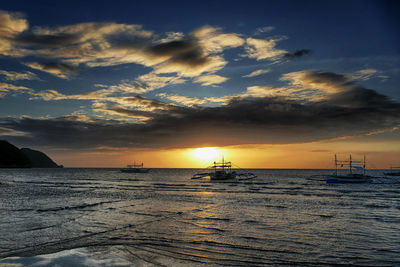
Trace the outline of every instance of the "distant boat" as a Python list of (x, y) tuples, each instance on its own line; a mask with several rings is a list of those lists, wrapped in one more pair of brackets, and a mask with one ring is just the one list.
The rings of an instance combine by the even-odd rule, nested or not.
[[(335, 173), (331, 175), (326, 176), (326, 182), (329, 183), (365, 183), (370, 181), (372, 177), (365, 174), (366, 166), (366, 159), (364, 155), (364, 161), (353, 161), (351, 155), (348, 161), (341, 161), (337, 160), (337, 157), (335, 153)], [(346, 174), (338, 174), (338, 167), (348, 167), (348, 173)], [(363, 172), (361, 173), (354, 173), (354, 170), (357, 170)]]
[(386, 175), (389, 176), (400, 176), (400, 167), (392, 167), (391, 165), (390, 172), (383, 173)]
[(193, 179), (197, 179), (205, 177), (210, 177), (210, 180), (229, 180), (237, 178), (245, 179), (249, 179), (254, 178), (257, 176), (251, 173), (237, 173), (236, 171), (232, 171), (232, 164), (233, 163), (224, 161), (224, 158), (222, 158), (222, 162), (214, 162), (212, 166), (208, 167), (208, 168), (213, 170), (212, 172), (202, 173), (195, 174), (192, 178)]
[(225, 180), (232, 179), (236, 178), (236, 174), (237, 175), (235, 171), (232, 171), (232, 166), (231, 162), (225, 162), (223, 158), (222, 161), (223, 162), (217, 163), (219, 162), (214, 162), (213, 166), (210, 167), (215, 171), (210, 173), (210, 179), (213, 180)]
[(147, 173), (151, 170), (149, 169), (144, 167), (143, 163), (139, 164), (133, 163), (135, 164), (129, 165), (127, 165), (127, 168), (124, 168), (120, 170), (121, 172), (126, 173)]

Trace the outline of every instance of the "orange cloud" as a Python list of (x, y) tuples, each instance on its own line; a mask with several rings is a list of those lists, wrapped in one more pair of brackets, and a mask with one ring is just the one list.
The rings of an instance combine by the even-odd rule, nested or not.
[(213, 74), (211, 75), (204, 75), (199, 77), (195, 79), (194, 80), (195, 83), (200, 83), (204, 86), (214, 85), (223, 83), (228, 80), (228, 78), (221, 76)]

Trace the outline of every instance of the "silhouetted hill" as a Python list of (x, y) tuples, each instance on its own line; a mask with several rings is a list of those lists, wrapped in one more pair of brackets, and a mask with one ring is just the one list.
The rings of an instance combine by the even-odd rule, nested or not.
[(4, 140), (0, 140), (0, 168), (53, 168), (62, 167), (59, 166), (45, 154), (42, 152), (26, 148), (19, 149), (15, 146), (8, 142)]
[(26, 148), (22, 148), (20, 151), (29, 159), (31, 163), (31, 167), (36, 168), (55, 168), (59, 167), (56, 163), (45, 154), (43, 152)]
[(31, 163), (28, 157), (23, 153), (16, 147), (8, 142), (3, 140), (0, 140), (0, 167), (5, 168), (27, 168), (31, 167)]

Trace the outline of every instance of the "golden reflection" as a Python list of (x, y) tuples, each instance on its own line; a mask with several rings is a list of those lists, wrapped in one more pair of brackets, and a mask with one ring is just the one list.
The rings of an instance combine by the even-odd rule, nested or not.
[(204, 196), (214, 195), (217, 193), (214, 192), (202, 191), (200, 192), (196, 192), (193, 194), (199, 194), (197, 195)]

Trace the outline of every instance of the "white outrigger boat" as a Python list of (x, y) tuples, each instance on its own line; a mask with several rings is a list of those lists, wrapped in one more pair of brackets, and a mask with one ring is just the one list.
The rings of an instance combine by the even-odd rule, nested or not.
[(222, 158), (222, 162), (214, 162), (212, 166), (208, 167), (208, 168), (213, 170), (212, 172), (200, 173), (195, 174), (192, 178), (193, 179), (198, 179), (206, 177), (210, 177), (210, 180), (229, 180), (239, 178), (237, 179), (244, 180), (251, 179), (257, 177), (257, 176), (252, 173), (237, 173), (236, 171), (232, 171), (232, 164), (233, 163), (224, 161), (224, 158)]
[[(364, 160), (362, 161), (353, 161), (351, 155), (350, 156), (348, 161), (341, 161), (337, 160), (337, 157), (335, 153), (335, 173), (331, 175), (326, 176), (326, 182), (329, 183), (363, 183), (370, 182), (370, 181), (372, 177), (365, 174), (366, 166), (366, 158), (364, 154)], [(341, 167), (348, 166), (349, 168), (349, 173), (340, 175), (338, 173), (338, 166)], [(353, 169), (362, 171), (362, 173), (355, 173), (354, 174)]]
[(143, 163), (139, 164), (133, 163), (135, 164), (129, 165), (127, 165), (127, 167), (120, 170), (121, 172), (126, 173), (147, 173), (151, 170), (149, 169), (144, 167)]

